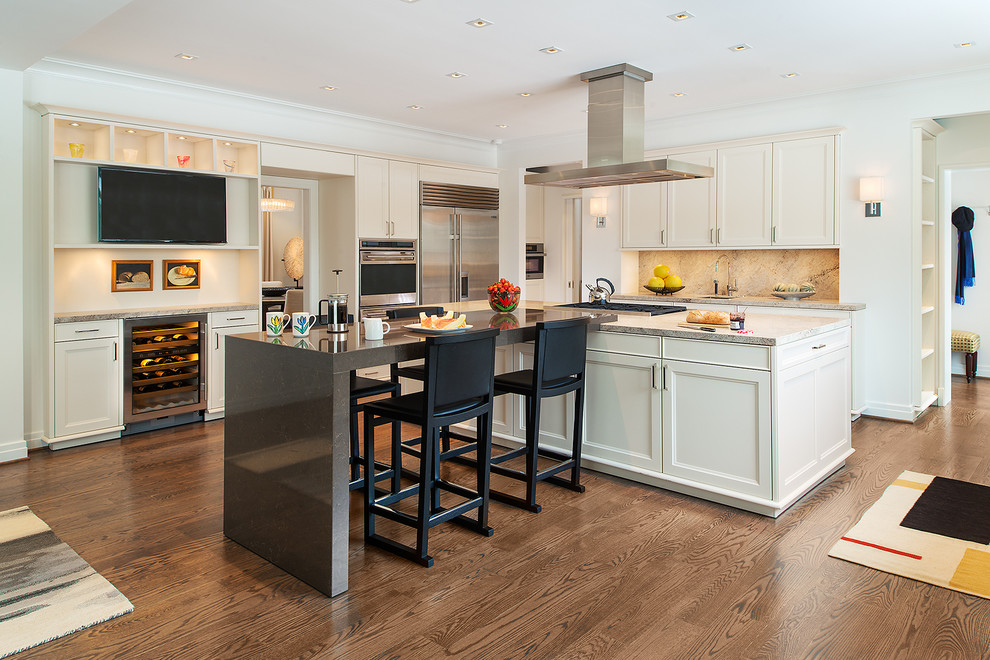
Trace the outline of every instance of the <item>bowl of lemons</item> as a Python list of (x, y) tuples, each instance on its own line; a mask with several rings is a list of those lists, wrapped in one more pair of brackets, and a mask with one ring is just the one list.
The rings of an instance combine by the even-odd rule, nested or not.
[(816, 292), (815, 286), (810, 282), (804, 282), (799, 284), (793, 283), (786, 283), (780, 282), (775, 285), (771, 295), (788, 300), (799, 300), (815, 294)]
[(644, 286), (646, 289), (659, 295), (669, 295), (681, 290), (684, 288), (681, 278), (672, 272), (668, 266), (662, 264), (655, 267), (653, 271), (654, 275)]

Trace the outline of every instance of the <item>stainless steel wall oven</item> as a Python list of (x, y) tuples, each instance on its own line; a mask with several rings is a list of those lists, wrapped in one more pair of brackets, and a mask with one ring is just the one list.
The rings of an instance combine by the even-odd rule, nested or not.
[(545, 255), (544, 243), (525, 243), (525, 250), (526, 279), (544, 279)]
[(359, 305), (361, 318), (368, 316), (384, 317), (389, 308), (413, 305), (417, 303), (417, 254), (415, 241), (383, 240), (369, 240), (361, 239), (359, 245), (360, 291)]

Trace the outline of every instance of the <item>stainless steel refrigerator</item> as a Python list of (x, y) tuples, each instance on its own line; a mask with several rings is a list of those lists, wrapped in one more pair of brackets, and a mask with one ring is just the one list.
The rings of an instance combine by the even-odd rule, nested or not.
[(498, 279), (498, 189), (422, 182), (421, 186), (420, 243), (420, 292), (422, 304), (432, 304), (487, 299), (487, 287)]

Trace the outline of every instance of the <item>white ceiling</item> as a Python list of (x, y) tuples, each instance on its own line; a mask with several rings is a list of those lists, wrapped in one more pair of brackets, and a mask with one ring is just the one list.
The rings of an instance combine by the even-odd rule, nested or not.
[[(990, 66), (990, 0), (831, 0), (431, 0), (89, 0), (3, 0), (6, 27), (0, 29), (0, 67), (23, 68), (44, 57), (187, 82), (482, 139), (512, 139), (585, 130), (587, 89), (577, 78), (581, 72), (624, 62), (652, 71), (656, 78), (646, 86), (647, 121), (703, 110), (973, 68)], [(666, 16), (686, 10), (696, 17), (676, 23)], [(493, 23), (478, 29), (465, 23), (481, 17)], [(752, 49), (733, 53), (731, 45), (747, 43)], [(539, 51), (550, 45), (563, 51), (553, 56)], [(191, 62), (175, 58), (181, 52), (199, 56)], [(457, 80), (446, 76), (454, 70), (467, 75)], [(971, 48), (953, 47), (970, 40)]]

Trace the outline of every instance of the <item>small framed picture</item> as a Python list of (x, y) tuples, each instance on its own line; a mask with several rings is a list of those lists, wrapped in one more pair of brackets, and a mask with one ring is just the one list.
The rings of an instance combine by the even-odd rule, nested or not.
[(151, 291), (153, 287), (153, 262), (149, 260), (145, 261), (123, 260), (112, 260), (111, 278), (111, 292), (146, 291)]
[(196, 289), (200, 288), (200, 260), (163, 260), (163, 289), (167, 290), (184, 289)]

